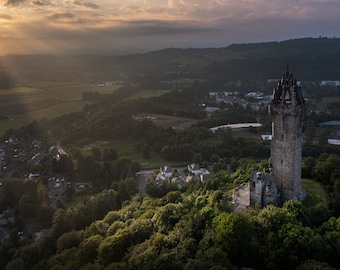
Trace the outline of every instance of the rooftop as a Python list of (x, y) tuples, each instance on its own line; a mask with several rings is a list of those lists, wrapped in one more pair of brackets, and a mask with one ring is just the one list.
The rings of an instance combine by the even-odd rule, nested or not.
[(319, 125), (324, 126), (340, 126), (340, 121), (339, 121), (333, 120), (335, 121), (328, 121), (320, 123)]

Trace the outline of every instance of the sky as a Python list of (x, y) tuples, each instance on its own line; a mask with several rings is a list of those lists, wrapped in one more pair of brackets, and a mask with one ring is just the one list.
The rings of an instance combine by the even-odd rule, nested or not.
[(312, 37), (340, 37), (340, 18), (339, 14), (340, 6), (340, 0), (159, 0), (4, 0), (0, 0), (0, 55), (13, 54), (62, 53), (107, 53), (118, 54), (143, 52), (172, 47), (188, 48), (219, 47), (224, 47), (234, 43), (247, 43), (271, 41), (280, 41), (293, 38)]

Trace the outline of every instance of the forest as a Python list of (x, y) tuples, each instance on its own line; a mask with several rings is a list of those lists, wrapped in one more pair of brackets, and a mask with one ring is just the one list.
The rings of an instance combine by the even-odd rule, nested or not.
[[(170, 48), (138, 54), (109, 56), (105, 55), (11, 55), (0, 57), (0, 89), (4, 88), (13, 87), (19, 84), (47, 81), (63, 82), (67, 81), (80, 82), (94, 82), (118, 80), (125, 80), (148, 86), (156, 86), (160, 81), (178, 77), (199, 78), (208, 80), (213, 84), (220, 87), (226, 83), (241, 80), (265, 80), (278, 78), (287, 64), (299, 75), (297, 79), (306, 81), (327, 80), (337, 80), (339, 72), (338, 64), (340, 55), (339, 49), (340, 39), (320, 37), (318, 38), (303, 38), (286, 40), (279, 42), (269, 42), (242, 44), (233, 44), (226, 47), (214, 48)], [(13, 66), (7, 63), (16, 63)]]

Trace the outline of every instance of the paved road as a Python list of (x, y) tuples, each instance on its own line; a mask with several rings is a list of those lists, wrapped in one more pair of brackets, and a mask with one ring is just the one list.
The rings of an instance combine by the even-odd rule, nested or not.
[(138, 184), (139, 189), (143, 194), (144, 192), (145, 186), (148, 180), (151, 179), (152, 175), (152, 173), (155, 171), (153, 170), (141, 170), (141, 171), (137, 173), (136, 179)]

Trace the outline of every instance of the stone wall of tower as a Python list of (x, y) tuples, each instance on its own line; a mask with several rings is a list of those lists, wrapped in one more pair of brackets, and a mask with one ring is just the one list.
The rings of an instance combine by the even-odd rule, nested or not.
[(271, 115), (272, 123), (271, 159), (273, 176), (275, 180), (283, 201), (292, 199), (295, 200), (302, 200), (306, 194), (301, 185), (301, 173), (302, 151), (302, 125), (304, 106), (305, 102), (303, 98), (300, 86), (298, 86), (296, 81), (287, 69), (286, 73), (282, 77), (275, 88), (268, 108)]
[(303, 118), (305, 101), (302, 95), (301, 89), (297, 82), (289, 72), (287, 67), (287, 70), (274, 88), (268, 108), (272, 121), (271, 161), (269, 167), (269, 173), (253, 171), (249, 181), (250, 201), (250, 205), (261, 208), (269, 204), (278, 205), (287, 200), (303, 200), (306, 195), (306, 192), (301, 185), (302, 142), (302, 122)]
[(302, 159), (301, 155), (302, 151), (302, 125), (303, 105), (299, 105), (288, 103), (282, 104), (271, 105), (272, 129), (271, 154), (273, 173), (278, 188), (281, 192), (281, 197), (284, 201), (289, 199), (302, 200), (304, 196), (301, 185), (301, 165)]
[(250, 200), (250, 205), (256, 207), (262, 208), (267, 205), (271, 204), (278, 205), (280, 198), (276, 184), (275, 180), (272, 174), (265, 172), (253, 171), (250, 178), (249, 182)]

